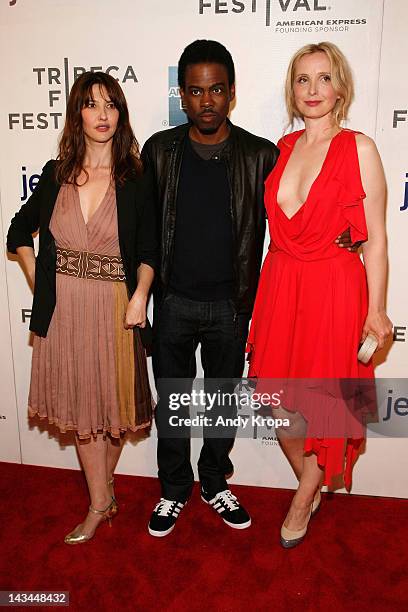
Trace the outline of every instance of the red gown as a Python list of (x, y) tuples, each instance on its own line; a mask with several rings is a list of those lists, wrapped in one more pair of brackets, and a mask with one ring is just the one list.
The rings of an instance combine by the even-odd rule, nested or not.
[[(352, 242), (368, 239), (363, 203), (365, 196), (361, 180), (355, 135), (354, 131), (343, 129), (332, 140), (320, 172), (310, 189), (308, 197), (296, 214), (289, 219), (277, 203), (277, 195), (282, 174), (296, 142), (304, 130), (287, 135), (279, 141), (280, 156), (276, 165), (265, 183), (265, 205), (267, 210), (271, 242), (262, 269), (248, 341), (250, 356), (249, 376), (258, 378), (347, 379), (373, 378), (372, 364), (364, 365), (357, 360), (357, 353), (368, 306), (368, 296), (365, 269), (358, 254), (338, 247), (334, 242), (338, 235), (350, 226)], [(318, 463), (324, 470), (324, 484), (330, 484), (335, 476), (342, 475), (346, 486), (350, 489), (352, 468), (364, 440), (364, 426), (350, 437), (332, 437), (330, 433), (319, 433), (319, 437), (312, 437), (308, 426), (305, 443), (305, 452), (315, 452)], [(294, 407), (302, 413), (309, 426), (313, 421), (314, 415), (325, 403), (325, 418), (336, 410), (336, 401), (327, 401), (326, 400)]]

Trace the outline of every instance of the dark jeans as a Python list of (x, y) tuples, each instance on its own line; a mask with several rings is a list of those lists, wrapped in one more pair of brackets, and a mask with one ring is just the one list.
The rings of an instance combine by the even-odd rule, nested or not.
[[(201, 343), (201, 359), (205, 378), (241, 378), (245, 362), (245, 347), (248, 331), (249, 315), (237, 314), (231, 300), (208, 302), (193, 301), (170, 293), (154, 310), (153, 333), (153, 368), (157, 388), (160, 396), (160, 379), (180, 378), (193, 380), (196, 375), (196, 364), (195, 353), (197, 346)], [(183, 438), (173, 438), (161, 435), (163, 421), (169, 416), (168, 393), (163, 392), (156, 408), (156, 421), (158, 432), (158, 473), (162, 489), (162, 495), (165, 499), (186, 501), (191, 494), (194, 478), (190, 460), (190, 439), (188, 434)], [(198, 464), (198, 470), (201, 484), (207, 493), (212, 496), (228, 487), (225, 477), (234, 470), (229, 454), (234, 442), (234, 437), (220, 438), (204, 435), (204, 439)]]

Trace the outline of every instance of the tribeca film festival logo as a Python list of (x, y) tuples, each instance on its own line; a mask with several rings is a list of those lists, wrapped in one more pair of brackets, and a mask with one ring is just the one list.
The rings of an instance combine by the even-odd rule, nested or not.
[(393, 112), (393, 127), (394, 129), (400, 127), (400, 123), (404, 123), (407, 122), (408, 116), (408, 110), (406, 109), (398, 109), (400, 110), (395, 109)]
[[(274, 32), (283, 34), (295, 32), (327, 32), (348, 31), (351, 26), (367, 25), (367, 18), (337, 19), (336, 18), (324, 19), (324, 17), (333, 7), (329, 4), (330, 0), (199, 0), (199, 14), (204, 15), (212, 13), (216, 15), (227, 14), (257, 13), (262, 12), (265, 16), (265, 26), (274, 28)], [(276, 11), (279, 18), (275, 20), (271, 18)], [(332, 4), (338, 0), (331, 0)], [(312, 19), (306, 18), (311, 16)]]
[(59, 130), (62, 126), (63, 110), (60, 104), (66, 105), (71, 85), (80, 75), (88, 70), (93, 72), (102, 71), (111, 75), (122, 84), (129, 82), (139, 83), (132, 64), (122, 68), (116, 65), (102, 66), (76, 66), (70, 67), (69, 58), (63, 58), (63, 67), (33, 67), (34, 82), (37, 87), (47, 90), (47, 99), (48, 107), (46, 111), (37, 113), (30, 112), (8, 113), (8, 124), (10, 130), (23, 129), (21, 130), (50, 129)]

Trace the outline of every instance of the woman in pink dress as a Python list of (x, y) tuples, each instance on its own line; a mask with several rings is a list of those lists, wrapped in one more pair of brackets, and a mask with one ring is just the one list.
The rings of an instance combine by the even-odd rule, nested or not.
[[(347, 380), (373, 377), (372, 363), (362, 364), (357, 358), (359, 344), (370, 333), (376, 335), (380, 349), (393, 329), (385, 311), (385, 294), (387, 259), (384, 216), (385, 198), (385, 182), (381, 162), (374, 142), (364, 134), (340, 128), (352, 100), (353, 88), (350, 70), (342, 53), (331, 42), (303, 47), (294, 56), (289, 66), (286, 85), (286, 99), (290, 122), (296, 117), (303, 119), (306, 128), (285, 136), (279, 141), (280, 156), (265, 185), (265, 198), (271, 241), (261, 274), (248, 343), (251, 354), (249, 375), (259, 378), (304, 379), (309, 382), (302, 388), (295, 382), (291, 384), (276, 415), (290, 419), (293, 426), (306, 423), (305, 437), (301, 438), (288, 432), (279, 435), (282, 448), (299, 480), (299, 485), (281, 530), (281, 544), (288, 548), (300, 543), (305, 535), (310, 517), (319, 507), (321, 484), (332, 484), (334, 477), (341, 476), (349, 490), (353, 465), (361, 449), (364, 438), (364, 425), (350, 418), (358, 398), (343, 391)], [(336, 247), (335, 238), (350, 226), (352, 242), (363, 241), (364, 266), (357, 252)]]
[[(47, 162), (35, 192), (12, 220), (8, 235), (8, 250), (18, 255), (34, 289), (34, 297), (30, 329), (35, 332), (29, 398), (29, 415), (46, 418), (63, 432), (74, 429), (78, 453), (86, 476), (91, 503), (85, 520), (64, 538), (67, 544), (83, 543), (92, 538), (98, 525), (116, 515), (117, 505), (113, 491), (113, 474), (122, 449), (124, 432), (150, 426), (152, 406), (143, 342), (147, 335), (146, 303), (153, 278), (156, 252), (156, 231), (152, 204), (148, 198), (148, 177), (143, 175), (138, 146), (130, 124), (126, 100), (117, 80), (102, 72), (89, 72), (80, 76), (73, 85), (68, 102), (65, 125), (60, 142), (58, 159)], [(39, 253), (35, 260), (32, 233), (39, 231)]]

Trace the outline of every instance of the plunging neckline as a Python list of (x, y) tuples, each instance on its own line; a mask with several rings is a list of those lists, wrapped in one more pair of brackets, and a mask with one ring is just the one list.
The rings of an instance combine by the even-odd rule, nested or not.
[(81, 205), (80, 195), (78, 185), (74, 184), (75, 191), (77, 196), (77, 200), (81, 217), (86, 229), (94, 218), (102, 207), (106, 200), (110, 190), (112, 183), (110, 180), (107, 188), (105, 193), (97, 207), (86, 222)]
[(280, 184), (281, 180), (287, 164), (293, 152), (297, 142), (304, 133), (305, 129), (299, 131), (299, 133), (296, 139), (291, 147), (291, 151), (284, 162), (278, 181), (275, 201), (278, 208), (282, 213), (287, 220), (290, 221), (304, 208), (307, 203), (314, 188), (324, 171), (333, 143), (339, 134), (342, 133), (343, 129), (339, 129), (341, 130), (331, 138), (328, 149), (322, 163), (320, 170), (311, 185), (308, 193), (306, 198), (294, 214), (289, 217), (284, 211), (280, 205), (278, 201), (278, 196)]

